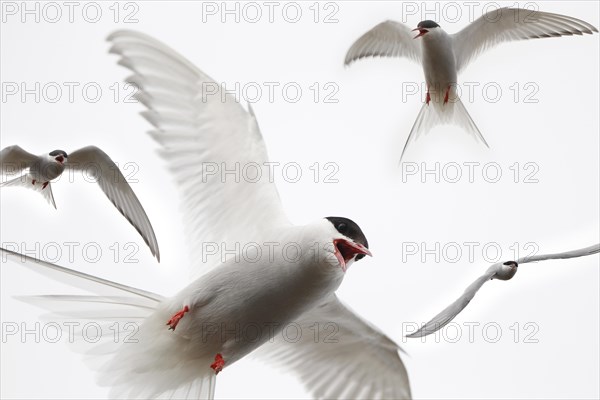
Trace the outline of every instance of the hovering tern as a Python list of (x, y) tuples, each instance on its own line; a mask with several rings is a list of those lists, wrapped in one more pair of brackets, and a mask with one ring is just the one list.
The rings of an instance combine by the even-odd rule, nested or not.
[(18, 174), (16, 178), (10, 179), (1, 183), (0, 187), (21, 187), (33, 189), (41, 194), (56, 209), (56, 205), (52, 192), (51, 181), (62, 175), (66, 168), (78, 171), (86, 171), (94, 177), (102, 190), (108, 198), (119, 211), (134, 227), (142, 237), (154, 256), (160, 261), (160, 255), (157, 240), (150, 222), (140, 202), (129, 184), (116, 165), (106, 153), (96, 146), (88, 146), (75, 151), (68, 155), (64, 150), (55, 150), (47, 154), (37, 156), (26, 151), (16, 144), (5, 148), (0, 153), (0, 164), (3, 177)]
[[(224, 179), (219, 175), (202, 175), (203, 162), (212, 161), (259, 165), (268, 165), (266, 148), (254, 114), (246, 110), (223, 88), (187, 60), (159, 41), (138, 32), (118, 31), (108, 38), (113, 44), (111, 52), (121, 55), (120, 63), (135, 71), (128, 81), (138, 84), (140, 100), (151, 110), (142, 114), (157, 128), (150, 135), (161, 145), (161, 152), (181, 188), (186, 234), (190, 241), (192, 269), (205, 269), (201, 246), (208, 238), (216, 243), (253, 242), (260, 257), (252, 262), (233, 257), (209, 270), (173, 297), (168, 298), (84, 274), (4, 250), (3, 255), (36, 271), (77, 286), (84, 286), (100, 296), (43, 296), (33, 300), (72, 319), (83, 314), (92, 320), (122, 317), (138, 323), (137, 343), (119, 345), (107, 339), (105, 350), (111, 358), (99, 375), (99, 384), (112, 386), (111, 396), (139, 397), (172, 396), (176, 398), (210, 398), (214, 395), (215, 375), (271, 339), (264, 357), (280, 363), (281, 354), (287, 354), (289, 361), (285, 366), (295, 371), (316, 398), (411, 398), (406, 370), (399, 355), (399, 346), (343, 305), (334, 294), (350, 264), (370, 254), (366, 237), (359, 226), (348, 218), (328, 217), (304, 226), (293, 225), (286, 217), (275, 185), (265, 172), (259, 181)], [(284, 340), (280, 330), (292, 323), (303, 331), (299, 344)], [(331, 342), (307, 340), (312, 333), (324, 338), (331, 333), (330, 323), (334, 323), (337, 331)], [(286, 246), (298, 249), (296, 260), (283, 251)], [(101, 302), (102, 314), (94, 315), (89, 307)], [(65, 301), (84, 306), (64, 311)]]
[(401, 160), (410, 142), (416, 140), (436, 125), (452, 123), (460, 126), (476, 139), (489, 147), (483, 136), (466, 110), (457, 93), (458, 75), (473, 60), (484, 51), (502, 42), (518, 40), (588, 34), (599, 31), (593, 26), (582, 20), (558, 14), (515, 8), (502, 8), (487, 13), (457, 33), (449, 35), (436, 22), (429, 20), (422, 21), (412, 30), (404, 24), (389, 20), (379, 24), (360, 37), (348, 50), (345, 60), (345, 66), (365, 57), (406, 57), (422, 64), (427, 86), (426, 98), (406, 141), (400, 160)]
[(501, 262), (491, 265), (486, 272), (469, 286), (467, 288), (462, 296), (434, 317), (417, 331), (406, 336), (410, 338), (415, 338), (429, 335), (441, 329), (455, 318), (469, 303), (474, 297), (478, 290), (488, 281), (493, 279), (504, 280), (509, 280), (516, 274), (519, 265), (532, 262), (556, 259), (568, 259), (592, 255), (600, 252), (600, 243), (586, 248), (555, 254), (537, 255), (520, 258), (516, 261)]

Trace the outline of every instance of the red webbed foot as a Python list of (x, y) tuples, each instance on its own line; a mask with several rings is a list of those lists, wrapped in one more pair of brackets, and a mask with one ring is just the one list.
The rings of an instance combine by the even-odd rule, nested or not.
[(182, 310), (174, 314), (171, 318), (165, 325), (169, 325), (169, 329), (171, 330), (175, 330), (179, 322), (183, 317), (185, 313), (189, 312), (189, 307), (186, 305)]
[(215, 361), (209, 366), (215, 371), (215, 375), (216, 375), (220, 372), (221, 372), (225, 364), (225, 362), (221, 354), (219, 352), (215, 357)]
[(448, 86), (448, 87), (445, 94), (444, 100), (444, 104), (447, 104), (449, 100), (449, 94), (451, 87), (452, 86)]

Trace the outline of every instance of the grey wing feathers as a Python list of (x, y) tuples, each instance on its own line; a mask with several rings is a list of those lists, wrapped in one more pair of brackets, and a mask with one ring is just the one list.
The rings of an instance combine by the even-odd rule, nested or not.
[(302, 334), (297, 342), (286, 341), (281, 334), (277, 335), (274, 343), (270, 343), (257, 350), (257, 354), (296, 374), (313, 397), (319, 399), (334, 398), (371, 399), (411, 399), (411, 392), (407, 371), (400, 357), (398, 345), (382, 333), (342, 304), (334, 295), (293, 322), (299, 325)]
[(154, 305), (158, 302), (163, 300), (163, 297), (157, 294), (107, 280), (67, 268), (6, 249), (0, 247), (0, 251), (3, 259), (8, 259), (33, 271), (57, 281), (94, 293), (114, 299), (124, 295), (132, 295), (149, 300), (149, 304)]
[(152, 305), (157, 303), (147, 298), (125, 295), (117, 296), (75, 295), (39, 295), (35, 296), (15, 296), (16, 299), (50, 311), (47, 317), (51, 318), (76, 319), (98, 321), (106, 320), (113, 321), (117, 320), (136, 321), (141, 321), (154, 311)]
[(67, 166), (74, 169), (82, 170), (86, 170), (93, 175), (101, 189), (119, 211), (130, 223), (138, 232), (149, 247), (153, 255), (160, 261), (160, 254), (156, 237), (149, 219), (139, 200), (131, 187), (116, 165), (107, 154), (96, 146), (87, 146), (71, 153), (68, 158)]
[[(479, 278), (469, 286), (461, 297), (433, 318), (417, 331), (406, 336), (412, 338), (426, 336), (439, 330), (453, 320), (469, 303), (484, 283), (493, 278), (497, 270), (502, 263), (498, 263), (493, 265)], [(596, 244), (582, 249), (560, 253), (543, 255), (529, 256), (518, 259), (517, 263), (522, 264), (530, 262), (540, 261), (554, 259), (568, 259), (596, 254), (600, 252), (600, 244)]]
[(596, 254), (600, 252), (600, 244), (595, 244), (595, 245), (580, 249), (561, 253), (528, 256), (518, 259), (517, 263), (520, 264), (539, 261), (555, 259), (567, 259), (574, 258)]
[(438, 314), (414, 333), (407, 335), (407, 337), (412, 338), (427, 336), (441, 329), (455, 318), (470, 302), (481, 287), (495, 275), (496, 271), (496, 263), (480, 277), (471, 284), (459, 298)]
[(490, 12), (484, 15), (453, 36), (453, 42), (458, 72), (465, 68), (468, 63), (485, 50), (502, 42), (520, 40), (589, 34), (599, 31), (592, 25), (579, 19), (558, 14), (517, 8), (502, 8)]
[(160, 151), (181, 190), (184, 215), (185, 232), (189, 242), (193, 263), (198, 271), (217, 264), (199, 261), (205, 259), (197, 242), (242, 242), (254, 239), (273, 227), (289, 224), (274, 183), (264, 178), (252, 183), (244, 179), (234, 182), (231, 178), (223, 179), (220, 172), (210, 174), (210, 167), (227, 168), (242, 167), (250, 163), (261, 166), (263, 178), (269, 176), (267, 168), (268, 156), (256, 119), (252, 113), (245, 110), (233, 96), (225, 91), (223, 87), (176, 52), (157, 40), (144, 34), (128, 31), (118, 31), (109, 36), (108, 40), (112, 42), (111, 52), (120, 55), (120, 63), (134, 72), (127, 80), (138, 85), (139, 90), (136, 96), (149, 109), (141, 114), (156, 128), (149, 133), (161, 146)]
[(420, 61), (421, 53), (420, 42), (413, 40), (411, 33), (409, 28), (403, 24), (389, 20), (379, 24), (364, 34), (351, 46), (346, 55), (345, 60), (345, 65), (348, 65), (357, 60), (368, 57), (406, 57), (415, 61)]
[(38, 158), (38, 157), (24, 150), (19, 145), (14, 145), (4, 148), (0, 153), (0, 166), (2, 175), (8, 175), (17, 173), (22, 170), (30, 167)]

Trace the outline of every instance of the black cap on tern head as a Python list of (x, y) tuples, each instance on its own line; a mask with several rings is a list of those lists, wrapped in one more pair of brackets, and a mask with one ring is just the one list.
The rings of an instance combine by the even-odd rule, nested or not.
[(514, 261), (506, 261), (508, 262), (504, 262), (503, 265), (509, 266), (514, 265), (516, 267), (518, 267), (518, 263)]
[[(368, 243), (366, 237), (359, 226), (353, 221), (347, 218), (341, 217), (326, 217), (334, 226), (337, 231), (343, 235), (351, 239), (355, 242), (361, 244), (368, 249), (369, 248)], [(356, 256), (356, 261), (364, 257), (364, 254), (360, 254)]]
[(65, 151), (61, 150), (55, 150), (49, 153), (50, 156), (57, 156), (61, 155), (66, 158), (68, 158), (67, 153)]
[(439, 27), (439, 26), (435, 21), (429, 20), (426, 20), (419, 22), (420, 23), (416, 26), (419, 28), (426, 28), (424, 29)]

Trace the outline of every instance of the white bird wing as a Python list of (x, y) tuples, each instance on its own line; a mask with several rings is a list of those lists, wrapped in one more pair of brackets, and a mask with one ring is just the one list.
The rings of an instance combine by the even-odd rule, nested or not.
[(567, 259), (574, 258), (596, 254), (600, 252), (600, 244), (595, 244), (595, 245), (580, 249), (561, 253), (528, 256), (520, 258), (517, 261), (518, 264), (522, 264), (532, 262), (555, 259)]
[(357, 60), (368, 57), (406, 57), (415, 61), (420, 62), (421, 58), (421, 46), (420, 41), (414, 40), (411, 34), (411, 30), (404, 24), (394, 21), (389, 20), (379, 24), (364, 34), (351, 46), (346, 55), (345, 62), (346, 66)]
[[(482, 287), (484, 283), (493, 278), (499, 268), (501, 267), (502, 263), (498, 263), (492, 265), (484, 274), (469, 286), (461, 297), (433, 318), (417, 331), (407, 336), (411, 338), (427, 336), (439, 330), (453, 320), (469, 303), (473, 298), (478, 290)], [(585, 248), (561, 253), (529, 256), (517, 259), (518, 264), (554, 259), (568, 259), (596, 254), (600, 252), (600, 244), (596, 244)]]
[(434, 317), (428, 322), (415, 332), (406, 336), (406, 337), (413, 338), (421, 337), (429, 335), (441, 329), (455, 318), (469, 303), (474, 297), (478, 290), (488, 281), (493, 278), (501, 264), (501, 263), (491, 265), (485, 273), (468, 286), (462, 295), (455, 301)]
[[(304, 314), (286, 327), (282, 333), (276, 335), (274, 342), (264, 345), (256, 351), (256, 355), (291, 371), (296, 374), (314, 398), (389, 399), (410, 399), (411, 395), (408, 374), (399, 354), (399, 346), (382, 333), (342, 304), (334, 295), (314, 309)], [(297, 341), (295, 338), (297, 332), (301, 333)]]
[(0, 153), (0, 166), (2, 175), (12, 175), (18, 173), (24, 169), (29, 168), (39, 157), (24, 150), (19, 145), (13, 145), (5, 148)]
[(558, 14), (517, 8), (502, 8), (489, 12), (476, 20), (460, 31), (452, 36), (458, 73), (482, 52), (502, 42), (520, 40), (589, 34), (599, 31), (592, 25), (579, 19)]
[(96, 146), (88, 146), (73, 152), (68, 156), (66, 166), (76, 170), (84, 170), (93, 176), (104, 193), (120, 212), (135, 228), (149, 247), (153, 255), (160, 261), (160, 255), (157, 240), (153, 229), (148, 217), (136, 195), (131, 187), (116, 165), (106, 153)]
[[(192, 261), (196, 267), (204, 267), (202, 242), (220, 243), (260, 238), (264, 232), (288, 224), (276, 187), (270, 176), (267, 151), (255, 117), (250, 108), (248, 112), (223, 88), (189, 61), (164, 44), (144, 34), (130, 31), (117, 31), (107, 38), (113, 43), (111, 52), (121, 55), (119, 63), (135, 72), (127, 80), (139, 88), (137, 98), (150, 109), (142, 114), (156, 129), (148, 133), (162, 146), (161, 152), (181, 189), (186, 233), (189, 241)], [(257, 180), (255, 172), (260, 167), (261, 178)], [(237, 168), (238, 173), (221, 174)], [(244, 168), (249, 176), (243, 176)]]

